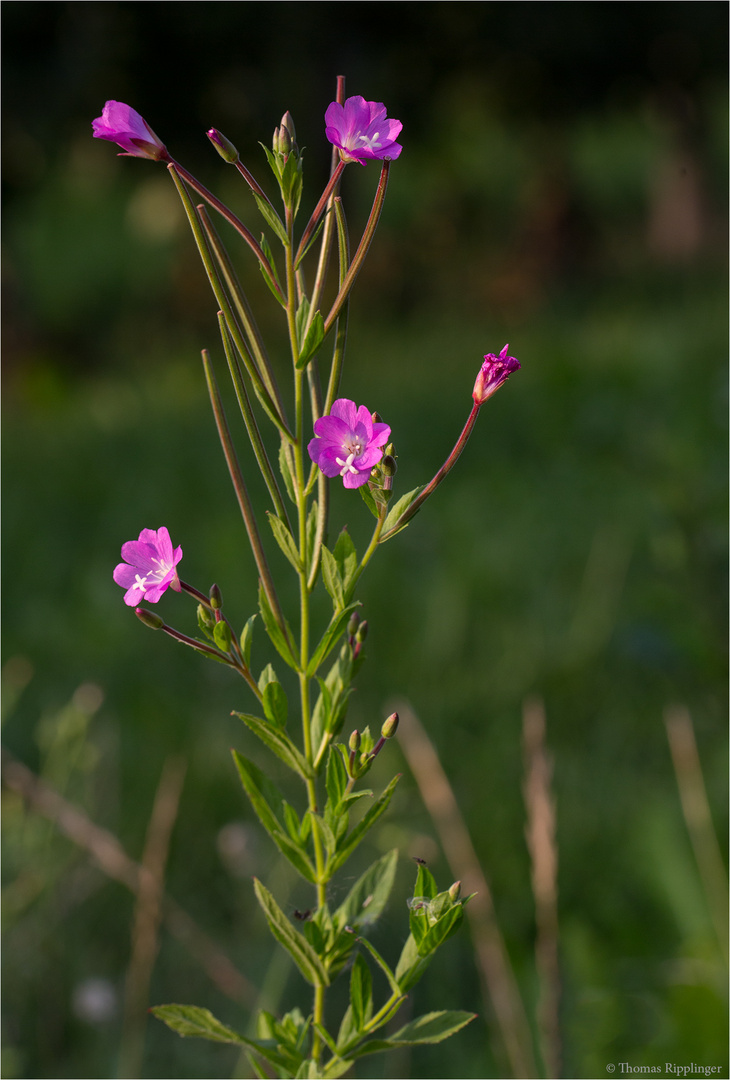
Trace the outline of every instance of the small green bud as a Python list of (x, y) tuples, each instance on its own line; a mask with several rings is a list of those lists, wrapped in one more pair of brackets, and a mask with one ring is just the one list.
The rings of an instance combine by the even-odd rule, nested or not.
[(349, 637), (354, 637), (358, 629), (360, 623), (360, 619), (358, 613), (354, 612), (351, 617), (348, 623), (347, 628), (347, 632)]
[(274, 152), (283, 156), (285, 160), (291, 152), (298, 153), (298, 148), (296, 142), (296, 134), (293, 119), (288, 111), (287, 111), (282, 118), (280, 126), (275, 129), (272, 144)]
[(380, 463), (383, 474), (387, 477), (393, 477), (397, 471), (397, 465), (395, 457), (389, 454), (386, 454)]
[(164, 620), (158, 615), (148, 610), (141, 608), (136, 608), (135, 613), (136, 615), (142, 623), (151, 629), (156, 630), (163, 628), (164, 624)]
[(220, 132), (216, 128), (212, 128), (207, 131), (207, 136), (222, 158), (227, 162), (234, 165), (239, 159), (239, 154), (235, 146)]
[(371, 414), (372, 421), (375, 425), (375, 423), (383, 423), (382, 418), (379, 413), (376, 411)]
[(215, 624), (215, 620), (209, 608), (202, 603), (198, 605), (197, 612), (198, 625), (202, 629), (212, 629)]
[(385, 739), (390, 739), (395, 735), (399, 722), (399, 716), (397, 712), (393, 712), (385, 721), (381, 729), (381, 736)]
[(209, 597), (212, 609), (218, 611), (222, 606), (222, 597), (220, 589), (217, 584), (213, 584), (209, 593)]
[(461, 881), (455, 881), (447, 892), (452, 902), (456, 903), (459, 899), (461, 892)]
[(361, 741), (361, 737), (359, 732), (356, 728), (351, 734), (349, 740), (349, 748), (352, 753), (356, 753), (359, 749)]
[(363, 620), (360, 624), (357, 630), (356, 637), (356, 641), (361, 644), (366, 640), (369, 628), (367, 620)]

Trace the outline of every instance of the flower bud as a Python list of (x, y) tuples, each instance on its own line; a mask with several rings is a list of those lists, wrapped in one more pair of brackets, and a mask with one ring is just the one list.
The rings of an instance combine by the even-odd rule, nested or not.
[(356, 635), (356, 640), (360, 645), (366, 640), (368, 632), (369, 625), (367, 620), (363, 620), (359, 625)]
[(151, 629), (156, 630), (161, 629), (164, 625), (164, 620), (158, 615), (146, 609), (140, 608), (139, 607), (134, 610), (136, 615), (142, 623)]
[(381, 737), (385, 739), (390, 739), (395, 735), (399, 722), (399, 716), (397, 712), (393, 712), (385, 721), (381, 729)]
[(216, 611), (222, 607), (222, 598), (220, 589), (217, 584), (213, 584), (210, 590), (209, 595), (211, 606)]
[(280, 126), (275, 129), (272, 145), (274, 152), (283, 156), (285, 160), (288, 155), (293, 151), (298, 154), (298, 148), (296, 142), (296, 134), (293, 119), (288, 111), (287, 111), (282, 118)]
[(384, 476), (389, 477), (393, 477), (397, 471), (397, 465), (395, 457), (390, 454), (386, 454), (380, 464)]
[(510, 374), (519, 369), (521, 365), (516, 358), (507, 355), (508, 345), (505, 345), (498, 358), (493, 354), (485, 354), (484, 361), (476, 379), (473, 390), (473, 398), (476, 405), (481, 406), (506, 381)]
[(356, 728), (351, 734), (349, 740), (349, 748), (352, 753), (356, 753), (359, 749), (361, 741), (361, 737), (359, 732)]
[(207, 131), (207, 136), (222, 158), (227, 162), (234, 165), (239, 159), (239, 154), (235, 146), (220, 132), (216, 128), (212, 128)]
[(197, 612), (198, 625), (203, 629), (212, 629), (215, 624), (215, 620), (209, 608), (202, 603), (198, 605)]
[(459, 899), (461, 892), (461, 880), (454, 882), (448, 891), (449, 896), (452, 902), (456, 903)]
[(360, 622), (360, 618), (357, 612), (354, 612), (349, 621), (347, 627), (347, 633), (350, 638), (354, 637), (358, 629)]

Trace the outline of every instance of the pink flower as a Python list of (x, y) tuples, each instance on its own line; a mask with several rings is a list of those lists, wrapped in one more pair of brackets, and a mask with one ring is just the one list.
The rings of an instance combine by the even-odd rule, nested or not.
[(364, 165), (367, 160), (388, 158), (397, 159), (403, 147), (395, 141), (402, 129), (401, 121), (386, 118), (386, 108), (382, 103), (368, 102), (361, 96), (347, 98), (343, 106), (336, 102), (331, 103), (325, 113), (327, 139), (340, 150), (340, 158), (346, 162), (359, 162)]
[(366, 407), (357, 407), (353, 401), (346, 399), (338, 399), (333, 403), (331, 413), (318, 419), (314, 424), (315, 438), (308, 443), (308, 451), (311, 458), (327, 477), (342, 476), (345, 488), (356, 488), (365, 484), (369, 478), (372, 468), (384, 457), (382, 448), (388, 441), (391, 429), (387, 424), (374, 422)]
[(164, 145), (141, 116), (127, 104), (111, 100), (106, 102), (101, 116), (92, 122), (94, 137), (115, 142), (127, 153), (119, 156), (137, 156), (156, 161), (168, 159), (168, 154)]
[(179, 592), (181, 588), (175, 567), (182, 557), (182, 547), (173, 548), (167, 528), (163, 527), (157, 530), (142, 529), (138, 540), (124, 543), (120, 553), (125, 561), (117, 565), (113, 573), (113, 580), (125, 590), (124, 602), (129, 606), (137, 606), (143, 599), (152, 603), (157, 603), (169, 586)]
[(506, 344), (498, 357), (493, 354), (488, 354), (484, 357), (484, 361), (475, 381), (473, 392), (473, 399), (479, 407), (493, 394), (494, 394), (513, 372), (518, 370), (521, 366), (517, 359), (507, 355), (508, 344)]

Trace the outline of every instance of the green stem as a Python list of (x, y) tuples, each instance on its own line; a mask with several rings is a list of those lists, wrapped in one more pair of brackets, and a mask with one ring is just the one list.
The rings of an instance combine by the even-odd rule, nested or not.
[(328, 333), (337, 317), (351, 289), (364, 261), (375, 233), (382, 209), (387, 189), (390, 160), (384, 160), (381, 175), (370, 215), (358, 248), (329, 314), (325, 322), (324, 331)]
[(200, 204), (197, 208), (210, 245), (217, 261), (236, 310), (238, 317), (247, 337), (252, 355), (251, 362), (256, 364), (258, 371), (272, 398), (276, 403), (281, 416), (285, 418), (285, 411), (278, 387), (270, 365), (264, 342), (254, 316), (227, 252), (204, 206)]
[(207, 351), (203, 350), (202, 354), (205, 374), (219, 436), (248, 536), (263, 588), (277, 624), (292, 647), (284, 617), (279, 602), (261, 541), (252, 506), (236, 455), (215, 378)]
[(270, 264), (262, 249), (250, 232), (235, 214), (182, 166), (173, 159), (170, 159), (169, 169), (193, 188), (198, 194), (224, 217), (243, 238), (257, 257), (273, 289), (283, 305), (284, 300)]
[(474, 427), (481, 406), (475, 403), (460, 436), (445, 463), (438, 471), (430, 482), (384, 535), (380, 537), (380, 542), (385, 542), (408, 523), (441, 482), (452, 469), (462, 452)]
[(207, 239), (196, 210), (178, 173), (172, 163), (168, 168), (177, 187), (212, 288), (219, 306), (224, 314), (236, 346), (246, 366), (259, 399), (270, 418), (285, 437), (292, 442), (292, 436), (283, 417), (279, 414), (276, 406), (264, 384), (258, 371), (252, 361), (219, 275)]
[(225, 353), (240, 409), (243, 417), (256, 459), (267, 486), (278, 517), (289, 526), (288, 515), (253, 413), (243, 380), (241, 370), (234, 352), (229, 330), (222, 312), (218, 313), (220, 330)]

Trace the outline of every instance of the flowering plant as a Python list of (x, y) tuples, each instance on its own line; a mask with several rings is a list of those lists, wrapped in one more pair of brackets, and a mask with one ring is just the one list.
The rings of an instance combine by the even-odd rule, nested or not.
[[(240, 173), (282, 252), (278, 263), (265, 233), (259, 238), (222, 202), (177, 162), (139, 114), (120, 102), (108, 102), (94, 125), (94, 137), (117, 142), (127, 154), (165, 162), (180, 197), (216, 301), (223, 353), (256, 459), (268, 492), (270, 535), (265, 542), (237, 457), (210, 356), (202, 351), (204, 374), (220, 441), (258, 572), (259, 608), (238, 632), (228, 620), (218, 585), (204, 592), (177, 577), (183, 548), (173, 546), (167, 528), (141, 530), (138, 540), (125, 543), (113, 577), (142, 623), (235, 670), (245, 681), (256, 702), (256, 713), (238, 713), (246, 728), (296, 776), (303, 797), (301, 810), (286, 800), (274, 782), (242, 752), (233, 751), (234, 762), (252, 809), (282, 855), (313, 889), (312, 907), (293, 924), (266, 885), (255, 879), (253, 889), (275, 939), (285, 949), (312, 990), (312, 1007), (279, 1017), (262, 1010), (254, 1038), (227, 1027), (203, 1008), (186, 1004), (156, 1006), (152, 1011), (179, 1034), (235, 1044), (249, 1053), (258, 1076), (265, 1067), (281, 1077), (340, 1077), (363, 1055), (398, 1047), (439, 1042), (470, 1023), (472, 1013), (444, 1010), (413, 1019), (393, 1033), (382, 1033), (443, 943), (459, 928), (467, 901), (457, 881), (442, 891), (420, 859), (403, 948), (395, 962), (381, 956), (366, 934), (386, 906), (393, 885), (398, 853), (390, 850), (355, 880), (342, 903), (331, 908), (328, 886), (389, 806), (399, 778), (395, 776), (378, 795), (358, 785), (398, 728), (395, 712), (382, 723), (379, 736), (353, 729), (341, 742), (353, 681), (362, 664), (367, 623), (360, 618), (355, 593), (358, 581), (379, 546), (403, 530), (451, 469), (465, 446), (482, 405), (520, 364), (505, 353), (486, 356), (474, 386), (472, 410), (453, 449), (430, 482), (392, 501), (397, 456), (388, 422), (348, 398), (339, 396), (350, 292), (370, 246), (383, 205), (392, 161), (400, 155), (400, 122), (387, 118), (383, 104), (344, 96), (344, 80), (339, 79), (337, 99), (327, 108), (325, 134), (333, 147), (331, 176), (297, 242), (294, 231), (302, 194), (302, 160), (291, 115), (284, 115), (266, 155), (281, 197), (280, 211), (240, 160), (236, 147), (214, 127), (206, 134), (220, 155)], [(291, 397), (285, 401), (261, 333), (205, 204), (227, 220), (252, 251), (285, 322), (291, 358)], [(346, 164), (382, 161), (371, 213), (353, 256), (338, 188)], [(359, 554), (346, 528), (329, 544), (329, 481), (341, 477), (345, 490), (357, 489), (375, 521), (369, 545)], [(257, 615), (270, 642), (298, 683), (300, 739), (291, 732), (288, 694), (273, 665), (254, 662), (253, 638)], [(190, 596), (197, 604), (198, 637), (175, 629), (141, 603), (159, 603), (168, 587)], [(293, 628), (281, 603), (265, 550), (271, 542), (279, 546), (299, 584), (299, 619)], [(348, 1006), (336, 1031), (327, 1026), (326, 990), (347, 966), (350, 970)], [(333, 609), (324, 626), (314, 622), (310, 597), (322, 585)], [(323, 300), (330, 251), (337, 248), (335, 297), (328, 306)], [(374, 996), (372, 965), (384, 974), (388, 989), (383, 999)], [(305, 273), (306, 259), (318, 244), (311, 285)], [(272, 464), (272, 439), (277, 448), (278, 476)]]

